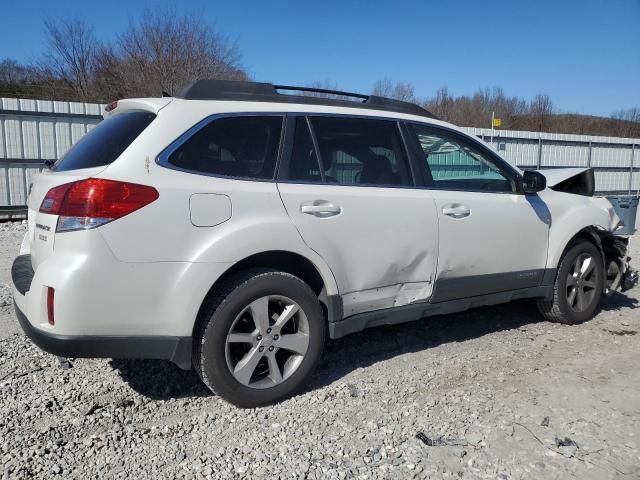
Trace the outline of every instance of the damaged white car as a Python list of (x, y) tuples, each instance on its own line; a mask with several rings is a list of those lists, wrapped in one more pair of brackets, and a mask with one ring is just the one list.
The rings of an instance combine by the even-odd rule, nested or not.
[(377, 97), (322, 91), (335, 97), (299, 96), (299, 88), (258, 83), (197, 81), (174, 97), (122, 100), (109, 105), (104, 120), (34, 182), (28, 202), (28, 231), (12, 270), (16, 314), (24, 330), (42, 349), (64, 357), (166, 358), (184, 369), (195, 368), (205, 383), (230, 402), (245, 407), (265, 405), (293, 394), (303, 386), (321, 356), (326, 337), (336, 338), (374, 326), (391, 324), (523, 298), (536, 298), (541, 313), (550, 320), (573, 324), (593, 317), (602, 294), (636, 281), (627, 258), (628, 237), (616, 235), (620, 222), (608, 200), (595, 197), (592, 170), (523, 172), (508, 164), (482, 142), (412, 104)]

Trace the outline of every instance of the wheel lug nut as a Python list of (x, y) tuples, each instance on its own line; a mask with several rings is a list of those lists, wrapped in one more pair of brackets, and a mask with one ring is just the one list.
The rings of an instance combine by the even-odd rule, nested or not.
[(259, 347), (259, 352), (263, 352), (264, 351), (264, 347), (262, 346)]
[(261, 335), (257, 335), (257, 337), (256, 337), (258, 341), (262, 340), (262, 336)]
[(266, 331), (267, 334), (270, 334), (272, 330), (271, 328), (268, 328)]
[(269, 348), (269, 351), (273, 351), (274, 349), (273, 345), (272, 347), (271, 345)]
[(277, 334), (273, 336), (274, 340), (278, 340), (279, 336), (279, 334), (278, 336)]

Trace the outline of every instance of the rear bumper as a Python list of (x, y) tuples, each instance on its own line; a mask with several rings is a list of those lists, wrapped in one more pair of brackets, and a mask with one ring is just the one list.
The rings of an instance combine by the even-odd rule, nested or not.
[(169, 360), (181, 368), (187, 370), (191, 368), (191, 337), (147, 336), (134, 336), (130, 337), (112, 336), (77, 336), (59, 335), (35, 329), (20, 309), (16, 305), (15, 309), (18, 320), (24, 332), (38, 347), (47, 352), (61, 357), (82, 358), (131, 358), (162, 359)]
[[(48, 325), (40, 307), (44, 304), (41, 292), (44, 291), (31, 265), (30, 255), (21, 255), (15, 260), (11, 270), (13, 287), (14, 303), (17, 318), (25, 334), (41, 349), (57, 356), (79, 358), (131, 358), (164, 359), (169, 360), (181, 368), (191, 369), (191, 352), (192, 340), (191, 336), (170, 335), (117, 335), (87, 332), (88, 327), (92, 325), (92, 314), (81, 316), (82, 304), (91, 303), (90, 293), (99, 289), (91, 288), (85, 292), (78, 292), (78, 297), (75, 301), (79, 306), (69, 330), (74, 329), (78, 334), (56, 331), (58, 325), (54, 328)], [(68, 318), (61, 318), (62, 322), (70, 323)]]

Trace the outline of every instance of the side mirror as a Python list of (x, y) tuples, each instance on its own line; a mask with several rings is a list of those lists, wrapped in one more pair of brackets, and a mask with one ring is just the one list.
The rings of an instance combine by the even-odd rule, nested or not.
[(544, 175), (539, 172), (529, 170), (524, 172), (523, 180), (522, 184), (523, 188), (525, 194), (534, 194), (545, 189), (546, 187), (546, 179)]

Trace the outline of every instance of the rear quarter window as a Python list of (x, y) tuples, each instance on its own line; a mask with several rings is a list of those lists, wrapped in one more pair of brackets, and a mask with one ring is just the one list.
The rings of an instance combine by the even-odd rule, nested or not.
[(282, 130), (283, 116), (238, 116), (215, 119), (195, 133), (168, 156), (168, 164), (179, 169), (200, 174), (262, 180), (273, 180)]
[(109, 165), (119, 157), (123, 152), (150, 124), (157, 117), (152, 112), (125, 112), (117, 114), (102, 121), (69, 150), (64, 156), (55, 163), (53, 170), (58, 171), (65, 171), (104, 166)]

